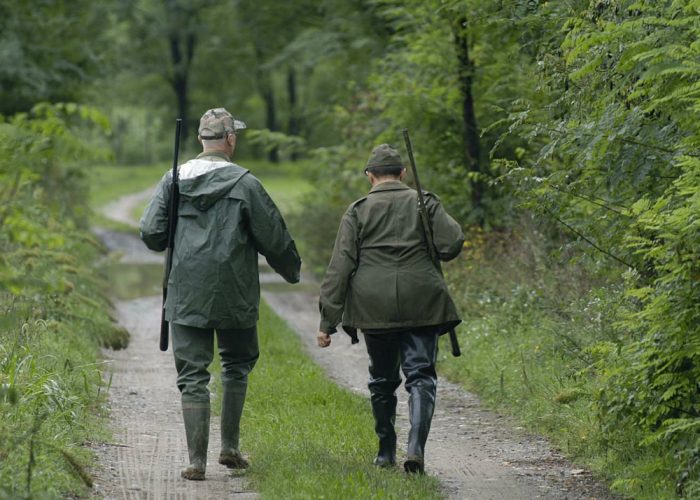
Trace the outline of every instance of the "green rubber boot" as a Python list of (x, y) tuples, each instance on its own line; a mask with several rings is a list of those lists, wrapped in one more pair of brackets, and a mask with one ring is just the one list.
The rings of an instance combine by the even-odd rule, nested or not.
[(209, 403), (187, 403), (183, 402), (182, 406), (183, 418), (185, 427), (189, 458), (190, 465), (180, 473), (184, 479), (191, 480), (196, 480), (200, 481), (205, 479), (205, 475), (207, 460), (207, 453), (209, 437), (210, 411)]
[(242, 455), (239, 450), (240, 422), (244, 405), (246, 393), (246, 386), (242, 385), (234, 388), (224, 388), (222, 400), (221, 421), (221, 451), (219, 457), (219, 463), (231, 469), (244, 469), (249, 466), (248, 462)]

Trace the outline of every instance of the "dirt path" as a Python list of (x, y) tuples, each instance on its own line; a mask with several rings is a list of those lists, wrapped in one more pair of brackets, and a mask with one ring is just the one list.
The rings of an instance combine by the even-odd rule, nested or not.
[[(100, 465), (96, 473), (94, 493), (96, 497), (111, 499), (201, 499), (234, 498), (242, 500), (256, 498), (256, 494), (248, 490), (244, 476), (237, 476), (216, 462), (220, 441), (217, 418), (212, 415), (207, 480), (203, 482), (192, 482), (180, 478), (180, 470), (186, 465), (187, 450), (180, 408), (180, 396), (175, 383), (175, 370), (171, 351), (163, 353), (158, 348), (161, 296), (115, 302), (115, 310), (119, 323), (130, 331), (131, 337), (128, 348), (120, 351), (105, 350), (104, 355), (110, 367), (104, 378), (110, 380), (109, 401), (115, 442), (96, 446)], [(162, 264), (163, 256), (147, 250), (138, 238), (135, 229), (134, 234), (117, 233), (97, 228), (95, 231), (110, 251), (121, 253), (121, 261), (134, 264)], [(124, 198), (102, 209), (105, 215), (136, 227), (130, 215), (132, 208), (153, 194), (150, 189)]]
[[(483, 408), (476, 396), (441, 378), (439, 384), (436, 409), (426, 450), (426, 472), (439, 478), (447, 498), (483, 500), (548, 499), (612, 499), (606, 487), (593, 479), (589, 473), (573, 465), (552, 449), (546, 440), (527, 434), (507, 419)], [(367, 381), (367, 355), (363, 342), (352, 346), (348, 337), (342, 333), (335, 334), (330, 348), (320, 349), (315, 344), (315, 335), (318, 325), (318, 296), (310, 290), (295, 291), (294, 287), (279, 284), (271, 291), (262, 290), (264, 299), (299, 334), (309, 354), (338, 383), (354, 391), (368, 396)], [(399, 455), (404, 452), (408, 428), (406, 392), (400, 387), (397, 415), (397, 429), (399, 437)], [(263, 275), (266, 282), (273, 282), (273, 275)], [(463, 355), (464, 362), (468, 362), (468, 355)]]
[[(113, 377), (110, 397), (119, 446), (106, 446), (100, 452), (106, 474), (97, 479), (97, 492), (111, 498), (228, 498), (240, 492), (241, 498), (255, 495), (246, 491), (244, 479), (230, 476), (215, 464), (209, 463), (208, 481), (194, 485), (180, 479), (178, 474), (186, 453), (171, 355), (157, 351), (158, 318), (152, 313), (160, 307), (160, 298), (147, 298), (117, 304), (120, 322), (132, 332), (132, 343), (126, 351), (106, 353), (113, 362)], [(612, 499), (606, 487), (593, 479), (590, 474), (567, 461), (544, 440), (527, 434), (509, 420), (483, 408), (476, 397), (441, 378), (439, 385), (437, 407), (426, 452), (426, 472), (439, 478), (447, 498), (480, 500), (497, 499)], [(335, 334), (331, 348), (323, 350), (315, 346), (315, 334), (318, 325), (317, 286), (307, 277), (300, 286), (286, 285), (263, 265), (261, 279), (264, 300), (299, 334), (307, 351), (335, 382), (359, 393), (367, 395), (367, 356), (363, 343), (352, 346), (344, 333)], [(135, 237), (118, 237), (104, 230), (100, 235), (110, 248), (121, 251), (128, 262), (153, 262), (153, 254), (134, 244)], [(149, 190), (109, 205), (109, 216), (126, 214), (122, 221), (130, 221), (130, 208), (151, 194)], [(408, 425), (405, 390), (400, 389), (397, 424), (401, 446), (405, 442)], [(210, 450), (217, 450), (217, 432), (213, 429)]]

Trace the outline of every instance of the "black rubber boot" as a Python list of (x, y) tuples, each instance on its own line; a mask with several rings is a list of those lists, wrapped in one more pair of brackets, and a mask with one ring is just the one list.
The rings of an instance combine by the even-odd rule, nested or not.
[(207, 455), (209, 436), (210, 412), (210, 408), (208, 403), (187, 403), (183, 402), (182, 406), (183, 418), (185, 427), (189, 458), (190, 465), (180, 473), (184, 479), (193, 480), (204, 480), (207, 461)]
[(233, 469), (243, 469), (247, 468), (249, 464), (239, 451), (240, 422), (244, 405), (246, 393), (246, 386), (232, 388), (225, 388), (223, 394), (221, 416), (221, 451), (219, 457), (219, 463)]
[(414, 387), (411, 391), (409, 398), (409, 418), (411, 426), (408, 438), (407, 453), (407, 457), (404, 463), (404, 468), (407, 473), (424, 473), (424, 451), (429, 432), (435, 404), (435, 396), (433, 392), (419, 387)]
[(371, 398), (372, 409), (375, 421), (375, 431), (379, 440), (379, 451), (373, 463), (380, 467), (393, 467), (396, 463), (396, 435), (394, 426), (397, 401), (396, 395), (387, 396), (385, 395), (373, 394)]

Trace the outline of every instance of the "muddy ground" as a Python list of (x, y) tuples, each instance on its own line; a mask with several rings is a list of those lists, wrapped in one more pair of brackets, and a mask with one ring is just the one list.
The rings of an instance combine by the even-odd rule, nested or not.
[[(110, 403), (115, 442), (97, 446), (100, 464), (96, 473), (95, 496), (107, 498), (255, 498), (255, 493), (248, 490), (244, 476), (236, 476), (215, 462), (218, 448), (218, 428), (213, 417), (207, 478), (204, 483), (180, 480), (179, 471), (185, 464), (187, 454), (179, 407), (179, 395), (175, 386), (175, 372), (170, 352), (162, 353), (157, 349), (160, 314), (160, 296), (116, 302), (118, 321), (131, 332), (130, 346), (122, 351), (105, 351), (112, 370), (104, 376), (111, 380)], [(484, 408), (476, 396), (440, 379), (436, 411), (426, 452), (426, 472), (440, 479), (446, 497), (457, 499), (612, 499), (606, 487), (585, 470), (569, 462), (543, 439), (529, 434), (508, 419)], [(322, 350), (315, 345), (315, 334), (318, 326), (317, 285), (306, 275), (300, 285), (287, 285), (262, 265), (261, 280), (264, 300), (284, 319), (301, 338), (308, 353), (337, 384), (367, 396), (367, 357), (363, 343), (352, 346), (343, 333), (334, 334), (332, 346)], [(163, 257), (145, 250), (135, 234), (125, 235), (97, 229), (97, 233), (112, 252), (120, 252), (122, 261), (132, 263), (160, 263)], [(121, 199), (105, 208), (105, 215), (134, 225), (130, 210), (153, 193), (151, 189)], [(405, 390), (400, 389), (397, 422), (400, 443), (404, 443), (408, 426)], [(462, 359), (469, 363), (468, 352)], [(399, 451), (399, 459), (406, 444)]]

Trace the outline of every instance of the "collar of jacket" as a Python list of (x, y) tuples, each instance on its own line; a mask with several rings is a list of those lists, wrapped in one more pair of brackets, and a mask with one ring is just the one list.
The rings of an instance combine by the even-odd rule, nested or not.
[(199, 159), (206, 158), (210, 158), (214, 161), (220, 161), (222, 160), (227, 162), (231, 162), (231, 159), (225, 153), (217, 151), (210, 151), (206, 152), (202, 152), (195, 158)]
[(401, 190), (412, 189), (401, 181), (397, 180), (392, 180), (390, 181), (386, 181), (376, 185), (370, 190), (370, 193), (384, 191)]

